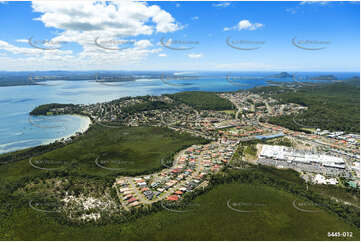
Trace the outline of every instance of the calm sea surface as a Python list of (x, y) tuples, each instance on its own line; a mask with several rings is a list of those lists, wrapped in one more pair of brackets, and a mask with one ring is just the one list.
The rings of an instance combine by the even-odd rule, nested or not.
[[(16, 150), (48, 143), (60, 138), (69, 136), (78, 131), (81, 131), (87, 128), (89, 121), (87, 118), (69, 115), (46, 117), (38, 117), (30, 116), (29, 112), (38, 105), (52, 103), (63, 103), (86, 104), (108, 101), (118, 98), (128, 96), (157, 95), (186, 91), (234, 91), (240, 89), (246, 89), (261, 85), (267, 85), (266, 80), (281, 81), (293, 81), (289, 78), (280, 79), (262, 78), (267, 74), (263, 73), (231, 73), (228, 79), (223, 77), (228, 73), (209, 74), (208, 78), (206, 73), (202, 73), (203, 77), (186, 80), (152, 80), (144, 79), (130, 82), (102, 84), (94, 81), (55, 81), (41, 82), (46, 85), (26, 86), (0, 87), (0, 153), (4, 153)], [(339, 78), (350, 77), (360, 73), (338, 73), (334, 75)]]

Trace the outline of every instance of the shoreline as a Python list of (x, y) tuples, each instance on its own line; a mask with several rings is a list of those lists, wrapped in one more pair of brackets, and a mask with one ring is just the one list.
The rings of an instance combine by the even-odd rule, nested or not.
[[(40, 145), (45, 145), (50, 144), (56, 142), (63, 142), (67, 139), (73, 136), (75, 137), (80, 136), (75, 134), (78, 133), (82, 133), (79, 135), (81, 135), (86, 132), (95, 121), (93, 122), (89, 116), (80, 114), (63, 114), (65, 115), (80, 116), (81, 120), (79, 125), (74, 132), (71, 133), (63, 136), (45, 139), (43, 141), (42, 140)], [(245, 89), (239, 89), (236, 91), (204, 91), (202, 92), (217, 93), (221, 93), (236, 92), (249, 91), (250, 87)], [(18, 151), (29, 148), (36, 147), (37, 145), (36, 146), (22, 147), (18, 149), (17, 148), (15, 149), (3, 152), (0, 152), (0, 155), (4, 154)], [(120, 96), (119, 98), (115, 98), (110, 101), (100, 102), (103, 103), (107, 103), (117, 99), (121, 98)], [(171, 92), (167, 92), (162, 94), (160, 93), (155, 96), (166, 94)], [(140, 97), (143, 95), (137, 95), (134, 97)], [(184, 91), (175, 91), (175, 93), (182, 92)], [(139, 79), (142, 80), (149, 80), (147, 79)], [(263, 85), (258, 85), (261, 86)], [(268, 86), (270, 85), (265, 85)], [(191, 92), (193, 91), (188, 91)], [(82, 119), (85, 118), (87, 119)]]
[[(76, 136), (76, 133), (80, 133), (82, 134), (86, 132), (90, 127), (93, 123), (89, 117), (84, 115), (76, 114), (65, 114), (68, 115), (73, 116), (77, 116), (81, 118), (80, 126), (74, 133), (64, 136), (57, 138), (51, 139), (46, 142), (43, 143), (43, 145), (47, 145), (56, 142), (62, 142), (62, 139), (66, 140), (67, 139), (71, 137)], [(86, 122), (83, 122), (83, 120), (86, 120)]]
[(41, 144), (33, 146), (25, 147), (17, 149), (10, 150), (2, 153), (0, 148), (0, 155), (10, 154), (11, 153), (16, 152), (27, 149), (32, 148), (39, 146), (52, 144), (53, 143), (65, 141), (67, 139), (71, 137), (76, 136), (76, 133), (81, 133), (81, 135), (87, 131), (91, 126), (93, 123), (91, 119), (87, 116), (78, 114), (66, 114), (63, 116), (77, 116), (81, 118), (80, 124), (78, 128), (72, 133), (71, 134), (60, 137), (55, 138), (51, 138), (43, 141)]

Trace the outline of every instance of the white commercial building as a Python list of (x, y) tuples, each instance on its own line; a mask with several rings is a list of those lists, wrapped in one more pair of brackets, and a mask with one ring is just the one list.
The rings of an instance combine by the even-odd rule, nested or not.
[(296, 163), (315, 164), (319, 164), (325, 167), (337, 168), (341, 169), (345, 169), (345, 163), (343, 158), (339, 157), (321, 154), (315, 154), (303, 151), (293, 149), (288, 147), (275, 145), (263, 145), (260, 153), (259, 158), (267, 158), (277, 160), (286, 161), (290, 163), (294, 162)]

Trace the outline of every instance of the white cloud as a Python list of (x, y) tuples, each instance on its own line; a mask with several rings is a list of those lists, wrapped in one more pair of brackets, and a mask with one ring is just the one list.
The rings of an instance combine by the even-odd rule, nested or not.
[(241, 30), (255, 30), (263, 27), (264, 25), (260, 23), (252, 23), (248, 20), (241, 20), (236, 26), (230, 27), (226, 27), (225, 26), (224, 31), (236, 30), (240, 31)]
[[(163, 33), (176, 31), (181, 27), (169, 13), (163, 10), (158, 5), (149, 5), (143, 2), (136, 2), (128, 0), (107, 3), (98, 1), (97, 2), (87, 1), (74, 1), (70, 4), (66, 4), (62, 1), (33, 1), (33, 11), (43, 13), (37, 20), (43, 22), (46, 27), (52, 27), (69, 31), (85, 32), (106, 31), (113, 35), (127, 35), (136, 36), (141, 34), (148, 35), (152, 34), (154, 31)], [(148, 23), (151, 21), (155, 24), (155, 30), (153, 25)]]
[(138, 40), (140, 41), (136, 41), (134, 45), (135, 47), (140, 48), (147, 48), (153, 46), (153, 44), (148, 40)]
[[(73, 51), (69, 50), (60, 50), (56, 49), (49, 51), (45, 51), (41, 49), (29, 47), (30, 48), (20, 47), (19, 47), (12, 45), (5, 41), (0, 40), (0, 50), (3, 50), (9, 53), (17, 55), (32, 55), (41, 56), (48, 55), (46, 56), (54, 55), (52, 56), (59, 55), (71, 55)], [(27, 40), (26, 40), (27, 42), (29, 41)]]
[(300, 5), (311, 4), (316, 4), (325, 5), (329, 3), (328, 1), (304, 1), (300, 2)]
[(177, 8), (181, 6), (181, 4), (177, 3), (176, 2), (176, 6)]
[(21, 43), (27, 43), (30, 41), (27, 39), (17, 39), (16, 42)]
[(190, 53), (192, 54), (188, 54), (187, 56), (192, 59), (197, 59), (203, 57), (203, 54), (199, 53), (200, 54)]
[(182, 29), (183, 27), (176, 23), (175, 24), (175, 19), (169, 13), (165, 11), (160, 9), (158, 6), (154, 5), (150, 7), (154, 8), (151, 10), (154, 11), (155, 11), (153, 18), (152, 16), (152, 21), (156, 23), (156, 31), (161, 33), (174, 32), (174, 31)]
[[(151, 5), (145, 2), (138, 2), (127, 0), (122, 0), (117, 2), (83, 1), (72, 1), (65, 4), (63, 1), (35, 1), (32, 3), (33, 11), (41, 14), (35, 21), (41, 21), (45, 27), (52, 28), (56, 28), (58, 33), (56, 37), (48, 40), (49, 43), (75, 43), (81, 46), (81, 49), (75, 53), (70, 50), (66, 50), (69, 45), (63, 44), (60, 49), (48, 51), (31, 47), (27, 48), (19, 47), (10, 44), (0, 40), (0, 51), (3, 50), (7, 53), (18, 55), (19, 56), (11, 57), (6, 56), (6, 63), (13, 64), (21, 62), (24, 63), (23, 68), (26, 69), (24, 65), (29, 64), (29, 68), (45, 69), (49, 68), (58, 69), (90, 69), (95, 68), (114, 69), (143, 61), (147, 56), (159, 53), (162, 49), (153, 45), (150, 38), (145, 37), (139, 38), (139, 36), (150, 36), (156, 33), (167, 33), (177, 31), (183, 27), (170, 14), (156, 5)], [(112, 49), (101, 48), (95, 44), (95, 39), (99, 38), (110, 41), (117, 41), (114, 47), (118, 46), (121, 40), (129, 40), (130, 36), (138, 39), (133, 39), (131, 44), (119, 45), (127, 47), (122, 49)], [(15, 42), (22, 43), (29, 43), (28, 39), (19, 39)], [(35, 61), (42, 64), (40, 66), (32, 64)], [(35, 35), (33, 39), (37, 39)]]
[(195, 16), (190, 19), (194, 21), (196, 20), (199, 20), (199, 17), (197, 16)]
[(228, 2), (221, 2), (223, 3), (212, 4), (213, 8), (214, 7), (224, 8), (230, 6), (230, 3)]
[(167, 57), (167, 54), (163, 53), (161, 53), (157, 56), (162, 57)]
[[(301, 1), (297, 6), (290, 8), (286, 8), (285, 11), (292, 14), (296, 14), (297, 12), (302, 11), (303, 13), (303, 9), (308, 5), (314, 5), (322, 7), (323, 6), (331, 6), (328, 4), (333, 2), (327, 1)], [(338, 2), (340, 1), (336, 2), (342, 4), (342, 2)], [(351, 1), (350, 3), (352, 3)]]

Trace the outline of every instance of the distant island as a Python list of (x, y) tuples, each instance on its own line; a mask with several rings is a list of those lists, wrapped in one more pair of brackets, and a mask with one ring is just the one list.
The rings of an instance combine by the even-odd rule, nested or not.
[(0, 72), (0, 87), (11, 86), (37, 85), (45, 85), (45, 82), (50, 81), (79, 81), (94, 80), (97, 82), (121, 82), (134, 81), (140, 77), (135, 76), (124, 73), (110, 72), (98, 72), (100, 73), (92, 72), (22, 72), (18, 73), (4, 72)]
[[(337, 77), (333, 75), (329, 74), (327, 75), (322, 75), (311, 77), (307, 77), (307, 79), (312, 80), (337, 80)], [(291, 78), (295, 75), (292, 75), (287, 72), (282, 72), (278, 74), (274, 74), (267, 77), (271, 78)]]
[(281, 73), (268, 76), (271, 78), (291, 78), (292, 76), (292, 75), (286, 72), (281, 72)]
[(132, 72), (120, 71), (101, 71), (97, 72), (93, 71), (86, 72), (72, 71), (38, 71), (34, 72), (0, 72), (0, 87), (13, 86), (40, 85), (46, 85), (46, 82), (51, 81), (82, 81), (93, 80), (99, 83), (111, 83), (124, 82), (135, 81), (139, 79), (161, 79), (165, 81), (168, 80), (187, 80), (192, 79), (199, 78), (199, 76), (184, 75), (177, 75), (170, 72), (148, 72), (136, 71)]

